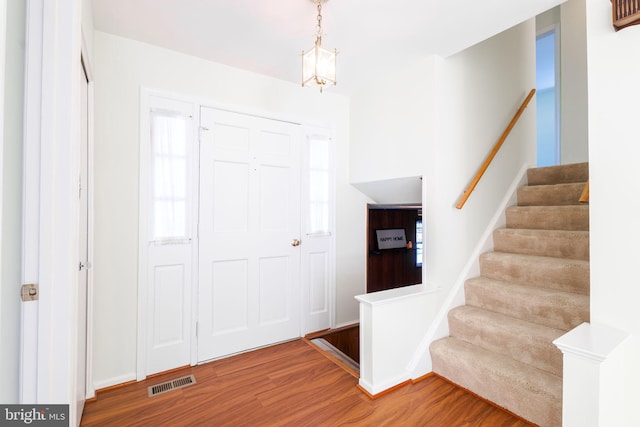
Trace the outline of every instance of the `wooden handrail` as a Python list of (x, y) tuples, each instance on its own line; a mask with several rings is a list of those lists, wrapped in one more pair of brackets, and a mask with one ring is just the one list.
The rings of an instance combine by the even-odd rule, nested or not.
[(579, 200), (580, 203), (589, 203), (589, 181), (587, 181), (584, 187), (580, 197)]
[(535, 93), (537, 89), (532, 89), (520, 107), (494, 147), (477, 173), (468, 188), (464, 192), (460, 200), (456, 206), (457, 209), (461, 209), (464, 205), (497, 153), (522, 114), (524, 110), (528, 105)]

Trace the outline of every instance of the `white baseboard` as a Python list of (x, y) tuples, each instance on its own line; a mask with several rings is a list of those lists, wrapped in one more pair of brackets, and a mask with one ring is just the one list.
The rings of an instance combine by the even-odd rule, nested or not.
[(127, 374), (100, 381), (94, 381), (94, 389), (97, 393), (102, 389), (110, 387), (132, 381), (136, 379), (136, 372), (132, 372)]
[(403, 374), (392, 378), (389, 378), (384, 381), (379, 382), (375, 387), (371, 384), (362, 378), (359, 379), (359, 386), (372, 396), (376, 397), (375, 396), (388, 390), (390, 390), (406, 382), (411, 380), (411, 379), (407, 372)]

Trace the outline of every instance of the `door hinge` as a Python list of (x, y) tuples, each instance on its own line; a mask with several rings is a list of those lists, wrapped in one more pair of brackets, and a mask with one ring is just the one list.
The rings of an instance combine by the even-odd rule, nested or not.
[(30, 301), (34, 301), (39, 299), (39, 288), (37, 284), (23, 284), (21, 288), (21, 298), (23, 302)]
[(202, 132), (206, 132), (209, 131), (209, 128), (200, 126), (202, 127), (199, 127), (198, 138), (199, 141), (201, 141), (202, 137)]
[(196, 322), (196, 326), (195, 330), (196, 334), (195, 332), (196, 337), (198, 337), (199, 327), (199, 322)]

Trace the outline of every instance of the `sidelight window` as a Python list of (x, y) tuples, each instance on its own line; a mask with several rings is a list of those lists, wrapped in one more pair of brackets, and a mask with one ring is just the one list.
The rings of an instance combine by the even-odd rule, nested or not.
[(190, 194), (190, 178), (188, 174), (190, 162), (193, 154), (191, 146), (190, 135), (191, 118), (181, 113), (160, 110), (151, 112), (151, 161), (150, 182), (151, 210), (150, 232), (151, 240), (158, 242), (187, 240), (190, 236), (189, 206)]
[(317, 137), (311, 136), (308, 141), (309, 145), (308, 157), (309, 167), (308, 187), (309, 195), (309, 213), (307, 234), (310, 235), (330, 234), (330, 215), (331, 171), (330, 166), (331, 140), (325, 137)]

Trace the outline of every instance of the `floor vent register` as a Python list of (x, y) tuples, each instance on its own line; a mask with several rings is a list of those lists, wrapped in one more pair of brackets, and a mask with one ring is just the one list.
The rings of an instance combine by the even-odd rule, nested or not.
[(174, 390), (178, 389), (183, 388), (196, 383), (194, 375), (187, 376), (172, 380), (148, 387), (148, 396), (150, 397), (165, 393)]

